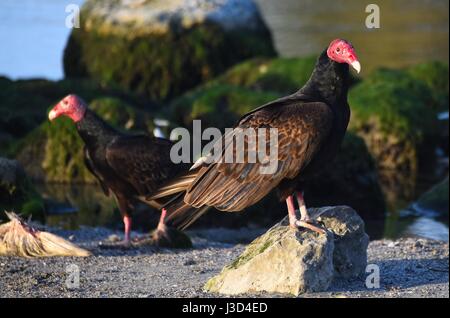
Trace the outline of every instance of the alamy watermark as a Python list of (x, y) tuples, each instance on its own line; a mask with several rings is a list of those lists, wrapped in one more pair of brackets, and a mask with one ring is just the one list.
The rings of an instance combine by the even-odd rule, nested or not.
[(368, 264), (365, 271), (368, 274), (365, 281), (366, 288), (371, 289), (376, 289), (380, 288), (380, 269), (378, 265), (374, 264)]
[(80, 28), (80, 9), (79, 5), (73, 4), (68, 4), (65, 9), (65, 13), (69, 13), (70, 14), (66, 16), (65, 23), (66, 27), (71, 29), (74, 28)]
[(366, 17), (365, 24), (368, 29), (379, 29), (380, 27), (380, 7), (376, 4), (370, 4), (366, 6), (365, 12), (370, 14)]
[(69, 264), (66, 268), (66, 272), (67, 276), (66, 279), (65, 284), (68, 289), (78, 289), (80, 286), (80, 270), (78, 265), (74, 264)]

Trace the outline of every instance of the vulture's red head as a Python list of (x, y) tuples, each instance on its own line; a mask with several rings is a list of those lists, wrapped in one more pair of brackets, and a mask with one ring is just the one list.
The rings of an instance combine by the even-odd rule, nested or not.
[(356, 54), (352, 44), (345, 40), (341, 39), (337, 39), (332, 41), (329, 46), (327, 50), (327, 54), (330, 59), (339, 63), (346, 63), (353, 67), (358, 74), (360, 72), (361, 66), (359, 62)]
[(50, 121), (54, 120), (54, 119), (63, 115), (69, 117), (75, 122), (80, 121), (84, 116), (87, 108), (87, 104), (77, 95), (72, 94), (65, 97), (49, 112), (48, 117)]

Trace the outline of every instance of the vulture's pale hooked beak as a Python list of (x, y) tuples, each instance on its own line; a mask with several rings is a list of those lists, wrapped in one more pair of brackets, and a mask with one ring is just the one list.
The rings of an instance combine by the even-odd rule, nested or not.
[(48, 117), (50, 121), (52, 121), (57, 117), (57, 113), (55, 109), (53, 109), (49, 112)]
[(358, 73), (360, 73), (361, 69), (361, 65), (359, 61), (357, 60), (355, 60), (355, 61), (351, 63), (351, 65), (355, 70)]

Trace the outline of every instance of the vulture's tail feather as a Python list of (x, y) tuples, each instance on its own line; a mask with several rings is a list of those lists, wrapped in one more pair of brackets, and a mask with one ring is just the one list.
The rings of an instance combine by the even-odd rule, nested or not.
[(175, 202), (167, 205), (167, 221), (170, 222), (180, 230), (185, 230), (191, 225), (200, 217), (207, 212), (210, 206), (205, 206), (200, 208), (196, 208), (187, 204), (183, 201), (184, 195)]
[(150, 196), (146, 198), (146, 202), (164, 202), (161, 208), (165, 208), (167, 211), (167, 222), (172, 224), (181, 230), (184, 230), (188, 227), (207, 211), (209, 207), (205, 206), (206, 207), (197, 208), (187, 204), (184, 201), (184, 197), (189, 188), (198, 176), (198, 170), (194, 170), (182, 176), (172, 180), (161, 187)]
[(158, 189), (157, 191), (147, 198), (147, 200), (157, 200), (163, 198), (186, 191), (197, 176), (197, 172), (192, 172), (178, 178), (167, 183)]

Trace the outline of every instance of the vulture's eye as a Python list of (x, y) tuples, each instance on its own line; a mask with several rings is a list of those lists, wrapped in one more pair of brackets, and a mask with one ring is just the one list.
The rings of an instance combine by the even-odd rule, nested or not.
[(339, 48), (337, 48), (336, 51), (338, 53), (342, 50)]

